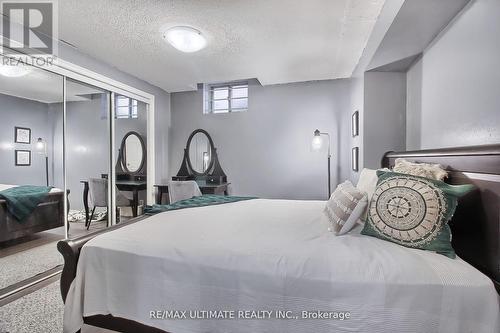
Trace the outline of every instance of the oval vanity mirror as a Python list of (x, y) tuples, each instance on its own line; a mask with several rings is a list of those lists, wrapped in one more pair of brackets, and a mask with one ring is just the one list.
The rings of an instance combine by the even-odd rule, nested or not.
[(130, 132), (125, 135), (122, 141), (121, 148), (121, 159), (122, 166), (124, 171), (131, 173), (135, 173), (141, 170), (144, 164), (145, 156), (145, 146), (142, 137), (136, 132)]
[(188, 151), (189, 161), (192, 170), (199, 174), (203, 174), (209, 170), (211, 166), (212, 162), (212, 145), (211, 140), (207, 134), (207, 133), (202, 130), (198, 130), (193, 133), (189, 140), (188, 145)]

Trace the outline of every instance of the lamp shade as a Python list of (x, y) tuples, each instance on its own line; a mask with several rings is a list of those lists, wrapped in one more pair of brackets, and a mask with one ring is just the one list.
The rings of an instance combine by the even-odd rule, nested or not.
[(323, 139), (321, 135), (319, 130), (315, 130), (314, 133), (311, 144), (311, 151), (315, 152), (319, 152), (323, 150), (324, 145), (323, 143)]
[(43, 151), (45, 147), (45, 144), (42, 138), (38, 138), (37, 141), (36, 145), (36, 149), (40, 151)]

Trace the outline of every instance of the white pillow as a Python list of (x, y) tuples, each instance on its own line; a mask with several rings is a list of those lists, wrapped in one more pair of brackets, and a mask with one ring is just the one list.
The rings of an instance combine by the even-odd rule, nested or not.
[(336, 235), (342, 235), (350, 231), (356, 224), (356, 223), (367, 207), (368, 203), (366, 194), (360, 191), (353, 186), (351, 182), (347, 181), (338, 186), (327, 202), (324, 211), (325, 215), (328, 217), (330, 224), (329, 230), (333, 232)]
[(361, 171), (358, 181), (357, 185), (357, 189), (367, 194), (367, 198), (369, 202), (370, 200), (373, 195), (376, 188), (378, 179), (377, 174), (376, 175), (377, 170), (365, 168)]
[(442, 181), (447, 177), (447, 170), (443, 169), (441, 165), (437, 164), (423, 163), (417, 163), (411, 162), (401, 158), (395, 160), (395, 165), (393, 169), (394, 172), (413, 175)]
[(390, 171), (386, 168), (376, 170), (372, 169), (365, 168), (361, 171), (356, 188), (363, 192), (367, 195), (368, 204), (362, 214), (360, 218), (362, 221), (366, 221), (368, 213), (368, 208), (369, 204), (377, 186), (378, 178), (376, 172), (379, 170), (385, 170)]

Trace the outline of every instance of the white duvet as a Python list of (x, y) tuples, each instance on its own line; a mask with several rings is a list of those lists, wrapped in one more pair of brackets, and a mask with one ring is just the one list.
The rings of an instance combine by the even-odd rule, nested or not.
[[(498, 297), (490, 279), (459, 258), (453, 260), (438, 254), (406, 248), (355, 232), (338, 237), (328, 232), (322, 212), (324, 202), (257, 199), (214, 206), (185, 209), (163, 213), (95, 238), (85, 245), (80, 256), (76, 277), (71, 286), (65, 305), (64, 332), (74, 332), (82, 326), (82, 316), (108, 314), (129, 319), (173, 333), (194, 332), (298, 332), (495, 332), (499, 332), (499, 312)], [(225, 312), (227, 319), (189, 320), (195, 310)], [(331, 319), (301, 319), (303, 311), (329, 311)], [(151, 315), (162, 318), (176, 310), (185, 312), (187, 319), (154, 319)], [(291, 319), (276, 319), (276, 311), (282, 311)], [(247, 314), (262, 318), (242, 319)], [(244, 310), (261, 312), (240, 313)]]

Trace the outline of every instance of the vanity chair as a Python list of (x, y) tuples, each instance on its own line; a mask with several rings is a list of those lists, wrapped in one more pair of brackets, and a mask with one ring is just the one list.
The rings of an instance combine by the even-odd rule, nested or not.
[[(202, 194), (213, 194), (228, 195), (228, 184), (227, 177), (222, 168), (219, 162), (217, 154), (217, 150), (214, 145), (213, 141), (208, 132), (202, 129), (197, 129), (192, 132), (188, 138), (184, 153), (182, 164), (176, 176), (172, 177), (172, 181), (182, 181), (191, 180), (196, 181)], [(168, 184), (154, 185), (157, 189), (156, 204), (162, 204), (164, 195), (168, 193)], [(168, 195), (166, 197), (168, 203)]]

